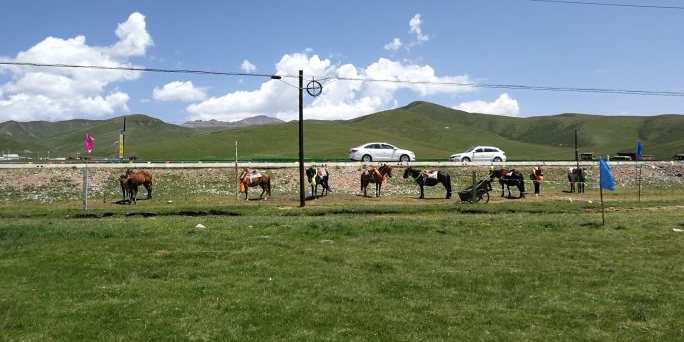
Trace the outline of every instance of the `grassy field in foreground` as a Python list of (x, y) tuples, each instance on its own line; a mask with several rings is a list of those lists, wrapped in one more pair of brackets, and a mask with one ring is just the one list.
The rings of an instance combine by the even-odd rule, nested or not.
[[(142, 208), (157, 213), (155, 217), (123, 216), (127, 209), (117, 209), (107, 218), (73, 218), (79, 211), (53, 204), (50, 212), (29, 204), (6, 205), (0, 218), (0, 341), (475, 341), (680, 341), (684, 339), (684, 287), (684, 234), (672, 231), (682, 227), (681, 205), (660, 201), (620, 204), (607, 214), (608, 225), (600, 226), (600, 213), (588, 203), (544, 202), (526, 206), (514, 201), (475, 205), (457, 205), (452, 203), (392, 204), (369, 200), (367, 205), (320, 201), (304, 209), (273, 201), (239, 205), (170, 207), (148, 201)], [(215, 215), (191, 216), (193, 210)]]

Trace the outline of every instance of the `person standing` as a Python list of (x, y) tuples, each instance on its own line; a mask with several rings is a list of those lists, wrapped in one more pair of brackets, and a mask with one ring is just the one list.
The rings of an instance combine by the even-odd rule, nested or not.
[(530, 177), (533, 182), (535, 191), (534, 190), (535, 195), (539, 195), (540, 193), (540, 184), (543, 182), (544, 178), (543, 172), (541, 167), (533, 167), (531, 171)]

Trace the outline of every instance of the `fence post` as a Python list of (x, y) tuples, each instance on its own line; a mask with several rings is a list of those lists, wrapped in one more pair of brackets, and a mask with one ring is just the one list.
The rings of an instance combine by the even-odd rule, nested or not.
[(476, 195), (477, 191), (476, 186), (476, 171), (473, 170), (472, 173), (472, 203), (476, 203)]
[(83, 206), (85, 211), (89, 210), (88, 209), (88, 171), (87, 166), (83, 171)]

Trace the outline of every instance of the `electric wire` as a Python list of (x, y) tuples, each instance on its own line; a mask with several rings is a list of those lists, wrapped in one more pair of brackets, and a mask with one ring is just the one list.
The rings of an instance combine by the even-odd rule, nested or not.
[[(677, 6), (655, 5), (634, 4), (618, 3), (608, 3), (600, 2), (584, 1), (562, 0), (513, 0), (517, 1), (540, 2), (547, 3), (566, 4), (571, 5), (584, 5), (597, 6), (620, 7), (640, 8), (655, 9), (683, 10), (684, 10), (684, 6)], [(498, 0), (501, 1), (506, 1), (510, 2), (512, 0)]]
[[(544, 86), (509, 84), (495, 84), (464, 82), (430, 81), (419, 81), (413, 80), (361, 78), (314, 76), (315, 80), (327, 82), (326, 84), (335, 81), (376, 82), (402, 84), (432, 86), (447, 86), (480, 88), (499, 89), (544, 91), (567, 92), (597, 93), (648, 96), (684, 97), (684, 92), (678, 91), (650, 90), (644, 90), (609, 88), (566, 87), (556, 86)], [(136, 67), (114, 67), (90, 65), (49, 64), (43, 63), (17, 62), (0, 62), (0, 65), (39, 67), (70, 68), (75, 68), (105, 70), (150, 72), (163, 73), (175, 73), (194, 74), (227, 76), (264, 77), (279, 80), (289, 86), (299, 89), (298, 87), (290, 84), (282, 80), (282, 78), (297, 78), (300, 76), (292, 75), (281, 75), (229, 72), (182, 69), (167, 69)]]

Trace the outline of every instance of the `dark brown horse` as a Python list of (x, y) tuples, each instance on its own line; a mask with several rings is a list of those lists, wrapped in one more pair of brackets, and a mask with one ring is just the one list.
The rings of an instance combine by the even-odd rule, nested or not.
[(126, 169), (125, 175), (129, 178), (137, 180), (137, 184), (142, 184), (147, 191), (147, 199), (152, 199), (152, 174), (147, 171), (134, 171), (131, 169)]
[(270, 176), (266, 173), (262, 171), (252, 170), (251, 171), (245, 167), (239, 177), (239, 182), (240, 192), (245, 192), (245, 200), (249, 199), (248, 198), (248, 188), (258, 186), (262, 188), (262, 191), (259, 198), (263, 197), (264, 193), (267, 193), (266, 200), (271, 194)]
[(139, 183), (136, 179), (127, 177), (126, 175), (121, 175), (119, 178), (120, 184), (122, 191), (123, 195), (123, 199), (120, 203), (126, 203), (132, 204), (130, 203), (136, 204), (137, 199), (138, 187)]
[(513, 185), (518, 187), (520, 195), (519, 198), (524, 198), (525, 189), (524, 186), (524, 177), (521, 172), (514, 170), (515, 169), (509, 170), (500, 169), (496, 170), (491, 170), (489, 176), (491, 182), (498, 177), (502, 192), (501, 197), (504, 197), (504, 185), (506, 185), (508, 192), (508, 197), (511, 198), (510, 186)]
[(451, 197), (452, 192), (450, 176), (448, 173), (441, 171), (427, 172), (429, 171), (422, 171), (418, 169), (414, 169), (410, 167), (408, 167), (403, 174), (403, 178), (406, 179), (410, 176), (419, 185), (420, 189), (420, 199), (424, 198), (424, 186), (434, 186), (441, 183), (445, 187), (446, 191), (446, 199), (452, 198)]
[(392, 172), (392, 167), (388, 165), (380, 165), (382, 166), (375, 168), (376, 167), (368, 168), (362, 172), (360, 179), (361, 187), (361, 191), (363, 191), (364, 197), (367, 197), (367, 187), (369, 183), (376, 183), (376, 197), (379, 197), (380, 195), (382, 183), (388, 178), (386, 177), (392, 178), (391, 170)]

